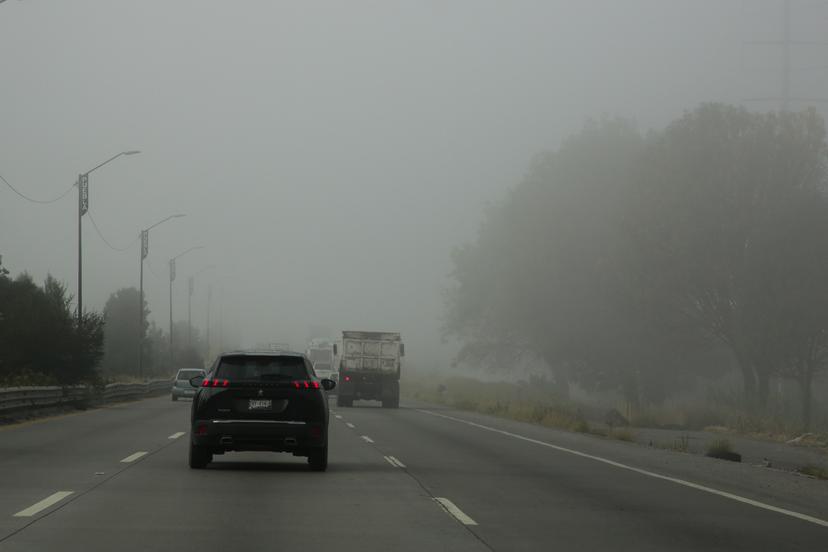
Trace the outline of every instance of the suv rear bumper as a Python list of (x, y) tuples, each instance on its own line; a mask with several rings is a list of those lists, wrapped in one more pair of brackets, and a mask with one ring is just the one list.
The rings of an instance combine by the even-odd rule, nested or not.
[(324, 446), (327, 439), (325, 424), (300, 421), (256, 420), (244, 419), (215, 419), (213, 420), (197, 420), (192, 427), (191, 438), (194, 445), (212, 448), (215, 452), (236, 451), (262, 451), (293, 452), (300, 455), (306, 454), (308, 448)]

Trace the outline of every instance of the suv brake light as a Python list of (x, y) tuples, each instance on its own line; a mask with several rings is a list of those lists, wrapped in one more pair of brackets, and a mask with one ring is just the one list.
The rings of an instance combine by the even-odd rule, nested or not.
[(229, 387), (229, 379), (224, 379), (222, 380), (218, 379), (208, 380), (210, 379), (204, 379), (201, 387)]
[(318, 381), (309, 381), (305, 380), (301, 381), (297, 380), (292, 381), (292, 386), (296, 389), (320, 389), (320, 385)]

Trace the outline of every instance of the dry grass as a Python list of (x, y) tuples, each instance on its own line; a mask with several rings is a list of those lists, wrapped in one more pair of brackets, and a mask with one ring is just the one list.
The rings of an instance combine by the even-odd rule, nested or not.
[(408, 397), (428, 402), (450, 406), (458, 409), (482, 413), (552, 427), (593, 434), (594, 430), (587, 424), (574, 405), (555, 399), (551, 390), (533, 385), (524, 385), (499, 382), (483, 382), (469, 378), (451, 377), (434, 384), (432, 380), (408, 377), (401, 386), (402, 392)]
[(801, 467), (798, 471), (803, 474), (819, 479), (824, 480), (828, 480), (828, 468), (817, 466), (811, 465)]

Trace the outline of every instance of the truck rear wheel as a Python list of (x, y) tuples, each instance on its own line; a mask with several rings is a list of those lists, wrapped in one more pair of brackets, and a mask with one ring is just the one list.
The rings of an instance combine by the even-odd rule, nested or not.
[(395, 397), (387, 399), (383, 399), (382, 402), (382, 407), (385, 408), (399, 408), (399, 396), (395, 396)]
[(352, 407), (353, 405), (353, 399), (348, 397), (345, 397), (341, 395), (337, 395), (337, 406), (340, 407)]

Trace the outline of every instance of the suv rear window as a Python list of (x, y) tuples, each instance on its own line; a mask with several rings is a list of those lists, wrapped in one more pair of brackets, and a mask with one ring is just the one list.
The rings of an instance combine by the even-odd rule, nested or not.
[(233, 381), (273, 381), (299, 379), (301, 380), (308, 379), (308, 372), (303, 358), (295, 356), (263, 356), (242, 355), (223, 357), (217, 368), (216, 377), (220, 379), (227, 379)]

